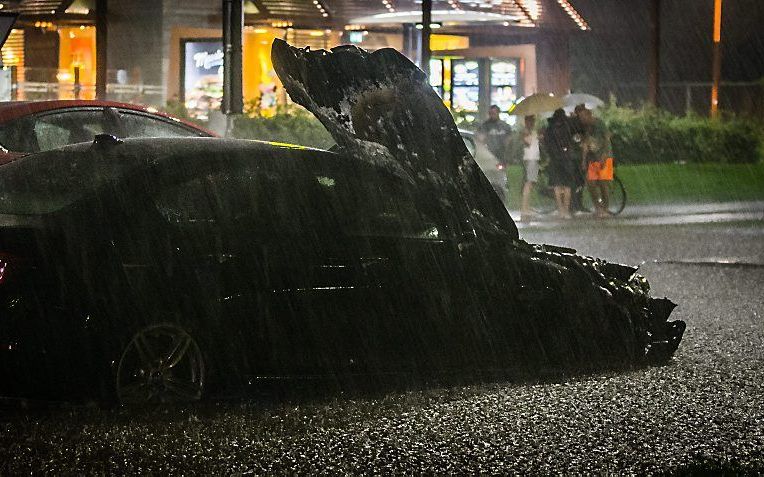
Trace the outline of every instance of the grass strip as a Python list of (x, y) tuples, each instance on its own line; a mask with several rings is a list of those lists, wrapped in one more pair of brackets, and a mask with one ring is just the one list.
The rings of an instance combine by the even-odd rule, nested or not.
[[(656, 164), (616, 166), (616, 173), (621, 179), (626, 187), (628, 198), (627, 204), (646, 204), (724, 202), (764, 200), (764, 163), (746, 164), (689, 163), (687, 164)], [(522, 168), (518, 165), (510, 165), (508, 169), (509, 193), (509, 209), (519, 209), (522, 183)]]

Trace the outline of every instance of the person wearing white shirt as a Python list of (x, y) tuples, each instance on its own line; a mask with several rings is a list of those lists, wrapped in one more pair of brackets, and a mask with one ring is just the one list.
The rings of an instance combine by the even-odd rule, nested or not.
[(522, 191), (521, 212), (521, 221), (529, 221), (533, 215), (529, 205), (530, 197), (534, 185), (538, 180), (540, 156), (539, 141), (539, 135), (535, 128), (535, 115), (525, 116), (525, 126), (523, 130), (523, 142), (524, 146), (523, 153), (523, 161), (525, 177)]

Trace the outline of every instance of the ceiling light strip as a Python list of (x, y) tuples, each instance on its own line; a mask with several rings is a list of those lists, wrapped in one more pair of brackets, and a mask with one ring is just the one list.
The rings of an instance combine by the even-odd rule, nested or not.
[(392, 2), (392, 0), (382, 0), (382, 3), (388, 11), (388, 12), (393, 13), (396, 11), (394, 6)]
[(587, 23), (571, 4), (568, 0), (557, 0), (558, 4), (564, 9), (569, 16), (578, 26), (582, 30), (589, 30), (590, 28)]
[(328, 9), (326, 7), (322, 2), (321, 0), (312, 0), (313, 5), (314, 5), (321, 15), (321, 16), (325, 18), (329, 17)]

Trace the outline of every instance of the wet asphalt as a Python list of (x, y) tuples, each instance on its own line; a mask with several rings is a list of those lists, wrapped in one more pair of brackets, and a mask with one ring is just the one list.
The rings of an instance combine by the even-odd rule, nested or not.
[(641, 264), (656, 297), (666, 295), (679, 304), (673, 316), (687, 321), (688, 327), (677, 354), (669, 365), (615, 372), (608, 371), (527, 381), (507, 381), (354, 394), (336, 394), (307, 399), (227, 401), (179, 409), (108, 410), (67, 406), (15, 411), (0, 418), (0, 476), (26, 473), (75, 474), (364, 474), (441, 473), (558, 474), (754, 474), (764, 472), (764, 224), (759, 220), (705, 224), (646, 225), (582, 219), (554, 227), (525, 227), (520, 231), (525, 240), (571, 246), (585, 253), (631, 264)]

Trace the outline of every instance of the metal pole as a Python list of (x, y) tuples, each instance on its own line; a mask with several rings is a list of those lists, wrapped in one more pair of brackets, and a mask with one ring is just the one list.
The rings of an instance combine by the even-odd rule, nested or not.
[(713, 51), (712, 81), (713, 81), (711, 96), (710, 116), (714, 118), (718, 116), (718, 102), (719, 87), (721, 76), (721, 32), (722, 10), (722, 0), (715, 0), (714, 9)]
[(429, 79), (430, 70), (430, 66), (429, 64), (431, 56), (430, 41), (432, 17), (432, 0), (422, 0), (422, 26), (421, 49), (421, 68)]
[(243, 113), (242, 72), (242, 40), (244, 19), (243, 14), (243, 0), (223, 0), (223, 31), (224, 53), (224, 71), (222, 111), (227, 115)]
[(73, 91), (74, 99), (80, 99), (81, 88), (80, 79), (80, 67), (75, 65), (74, 70), (74, 76)]
[(96, 89), (95, 93), (97, 99), (106, 99), (107, 85), (107, 8), (108, 0), (96, 0)]
[(18, 74), (18, 70), (17, 66), (13, 65), (9, 68), (11, 68), (11, 84), (12, 82), (11, 91), (11, 99), (15, 101), (19, 99)]
[(660, 6), (660, 0), (650, 0), (650, 47), (649, 68), (648, 91), (648, 102), (655, 107), (659, 107), (660, 85)]

